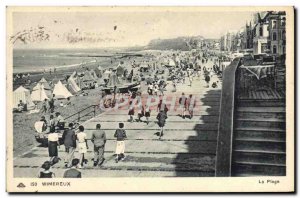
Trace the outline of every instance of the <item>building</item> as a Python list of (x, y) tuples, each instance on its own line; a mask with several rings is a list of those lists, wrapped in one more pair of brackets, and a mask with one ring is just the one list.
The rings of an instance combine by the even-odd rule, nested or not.
[(269, 33), (268, 29), (269, 23), (267, 16), (269, 15), (265, 15), (262, 19), (260, 13), (257, 13), (257, 18), (258, 18), (257, 22), (254, 26), (253, 31), (253, 52), (254, 54), (258, 54), (267, 53), (268, 51), (268, 45)]
[(251, 20), (249, 26), (247, 22), (244, 30), (244, 33), (243, 42), (244, 44), (244, 49), (252, 49), (253, 47), (253, 34), (252, 25)]
[(269, 34), (268, 41), (268, 45), (270, 53), (276, 55), (282, 55), (286, 54), (286, 13), (284, 12), (269, 12), (267, 18), (268, 22), (269, 20), (268, 28)]

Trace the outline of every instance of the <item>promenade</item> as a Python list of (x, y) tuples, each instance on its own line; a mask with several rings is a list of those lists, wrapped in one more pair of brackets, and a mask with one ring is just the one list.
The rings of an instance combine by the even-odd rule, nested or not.
[[(217, 88), (207, 87), (202, 73), (200, 77), (194, 77), (191, 88), (187, 78), (185, 84), (178, 84), (176, 92), (171, 92), (173, 83), (169, 81), (165, 95), (172, 98), (176, 97), (176, 104), (183, 91), (187, 97), (190, 93), (197, 97), (196, 106), (193, 119), (180, 117), (180, 110), (175, 108), (169, 110), (163, 138), (160, 141), (156, 133), (160, 131), (156, 121), (157, 110), (152, 110), (149, 125), (144, 122), (128, 122), (127, 109), (114, 110), (105, 112), (83, 123), (89, 139), (97, 123), (101, 124), (106, 133), (107, 139), (105, 150), (105, 161), (101, 167), (93, 167), (93, 145), (91, 141), (88, 141), (89, 147), (86, 157), (88, 163), (84, 169), (81, 169), (83, 177), (157, 177), (180, 176), (188, 177), (191, 176), (214, 176), (215, 172), (215, 166), (216, 144), (219, 117), (219, 113), (221, 90), (222, 85), (220, 79), (213, 73), (210, 84), (219, 80), (219, 85)], [(40, 167), (44, 161), (49, 160), (48, 153), (48, 148), (37, 147), (14, 159), (14, 177), (36, 177)], [(116, 140), (113, 136), (119, 122), (124, 122), (127, 135), (125, 155), (126, 153), (126, 159), (115, 164), (114, 155), (116, 144)], [(56, 177), (62, 177), (64, 170), (64, 145), (59, 147), (59, 156), (62, 160), (53, 166), (52, 170), (56, 175)], [(207, 69), (211, 67), (213, 63), (209, 61), (206, 65)], [(79, 154), (75, 152), (75, 158)], [(144, 116), (141, 120), (145, 121)]]

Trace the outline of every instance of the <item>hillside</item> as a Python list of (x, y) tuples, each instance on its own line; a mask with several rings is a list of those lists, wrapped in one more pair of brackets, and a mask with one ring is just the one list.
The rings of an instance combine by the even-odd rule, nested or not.
[(147, 47), (147, 49), (158, 50), (172, 50), (170, 49), (177, 50), (181, 50), (185, 51), (196, 48), (198, 44), (198, 47), (204, 39), (202, 36), (196, 36), (194, 37), (181, 37), (170, 39), (155, 39), (150, 41)]

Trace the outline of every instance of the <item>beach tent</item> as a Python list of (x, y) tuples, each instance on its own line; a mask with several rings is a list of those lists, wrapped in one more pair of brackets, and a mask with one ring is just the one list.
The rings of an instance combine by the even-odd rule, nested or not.
[(106, 70), (103, 74), (103, 79), (109, 79), (112, 72), (113, 71)]
[(100, 66), (95, 70), (95, 74), (96, 73), (98, 78), (101, 78), (103, 73), (103, 71), (101, 67)]
[(111, 74), (111, 75), (109, 79), (109, 83), (108, 81), (107, 87), (112, 87), (112, 88), (116, 86), (118, 87), (122, 85), (120, 81), (115, 73)]
[(31, 95), (31, 97), (33, 101), (42, 101), (46, 99), (49, 99), (50, 94), (51, 96), (51, 91), (45, 89), (43, 84), (38, 83), (33, 89)]
[(40, 83), (47, 83), (46, 79), (43, 77), (42, 78), (39, 82)]
[(173, 59), (169, 59), (168, 64), (166, 64), (166, 66), (171, 67), (175, 67), (176, 65), (175, 61)]
[(117, 76), (123, 76), (125, 69), (122, 65), (119, 65), (116, 70), (117, 70)]
[(58, 81), (61, 81), (55, 76), (52, 81), (53, 85), (58, 83)]
[(54, 95), (55, 93), (55, 98), (60, 99), (65, 99), (72, 96), (72, 95), (68, 90), (61, 82), (62, 81), (58, 81), (58, 82), (59, 83), (55, 84), (53, 92)]
[(95, 70), (92, 69), (90, 72), (91, 75), (94, 79), (95, 80), (99, 77), (97, 75), (95, 71)]
[(13, 108), (18, 108), (19, 101), (22, 100), (23, 103), (27, 104), (27, 108), (28, 110), (33, 109), (35, 105), (34, 104), (32, 101), (30, 94), (30, 91), (22, 86), (20, 86), (20, 87), (16, 89), (13, 93)]
[(74, 78), (71, 76), (70, 78), (69, 76), (68, 82), (68, 86), (69, 90), (73, 93), (76, 93), (80, 91), (81, 90), (79, 86), (77, 84)]
[(91, 71), (85, 71), (82, 81), (83, 79), (83, 83), (84, 82), (94, 81), (94, 78), (90, 72)]
[(102, 86), (106, 85), (106, 84), (103, 78), (98, 78), (97, 81), (98, 86)]
[(44, 77), (38, 82), (38, 84), (42, 84), (46, 90), (50, 90), (51, 88), (49, 84)]

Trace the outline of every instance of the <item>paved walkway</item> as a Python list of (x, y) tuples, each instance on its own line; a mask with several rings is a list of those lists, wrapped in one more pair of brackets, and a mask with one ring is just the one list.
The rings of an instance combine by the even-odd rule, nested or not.
[[(150, 122), (148, 125), (144, 122), (127, 122), (127, 114), (128, 110), (124, 109), (106, 112), (90, 120), (84, 124), (89, 138), (97, 123), (101, 123), (102, 127), (105, 131), (108, 139), (105, 149), (105, 162), (101, 168), (94, 168), (92, 160), (93, 156), (93, 144), (89, 141), (89, 149), (86, 158), (89, 160), (86, 168), (81, 170), (83, 177), (146, 177), (189, 176), (214, 176), (217, 131), (219, 116), (219, 107), (221, 91), (221, 81), (218, 88), (206, 88), (206, 84), (202, 75), (200, 78), (195, 77), (191, 88), (188, 84), (178, 85), (177, 93), (167, 92), (168, 97), (176, 97), (177, 104), (182, 92), (196, 95), (197, 104), (193, 119), (184, 119), (179, 116), (180, 112), (176, 108), (169, 111), (163, 139), (159, 140), (156, 134), (159, 130), (156, 121), (157, 112), (152, 110)], [(31, 151), (14, 160), (14, 173), (16, 177), (36, 177), (40, 167), (43, 162), (49, 159), (48, 156), (47, 148), (36, 147)], [(126, 160), (115, 163), (113, 154), (116, 146), (116, 141), (113, 135), (115, 130), (118, 126), (118, 122), (124, 122), (128, 138), (126, 141)], [(62, 177), (64, 171), (63, 160), (52, 168), (57, 177)], [(64, 158), (64, 146), (61, 146), (59, 150), (60, 157)], [(220, 81), (217, 77), (213, 75), (210, 84), (215, 81)], [(167, 90), (171, 90), (172, 83), (170, 81)], [(208, 67), (213, 63), (209, 62)], [(78, 156), (77, 152), (74, 156)]]

